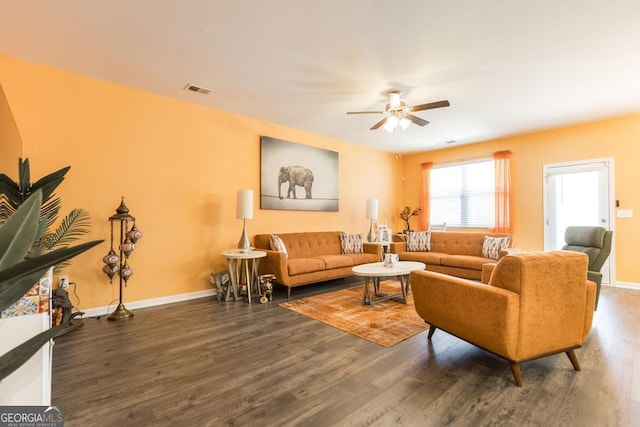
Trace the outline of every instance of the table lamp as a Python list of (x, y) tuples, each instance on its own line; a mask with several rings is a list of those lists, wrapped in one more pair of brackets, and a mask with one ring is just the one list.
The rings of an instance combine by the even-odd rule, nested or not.
[(373, 225), (373, 220), (377, 220), (378, 216), (378, 199), (367, 199), (367, 203), (366, 212), (367, 219), (370, 219), (371, 221), (370, 229), (367, 238), (369, 242), (376, 242), (376, 234)]
[(245, 189), (237, 190), (236, 218), (243, 220), (243, 232), (238, 244), (238, 249), (242, 252), (247, 253), (251, 252), (251, 247), (246, 228), (246, 219), (253, 219), (253, 190)]

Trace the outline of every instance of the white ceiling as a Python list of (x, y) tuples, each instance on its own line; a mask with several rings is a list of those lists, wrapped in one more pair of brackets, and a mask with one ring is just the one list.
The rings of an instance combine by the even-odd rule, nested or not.
[[(390, 152), (422, 151), (445, 147), (447, 140), (462, 144), (640, 111), (640, 0), (400, 0), (392, 1), (362, 0), (107, 0), (0, 0), (0, 54), (6, 55), (287, 126)], [(406, 132), (369, 131), (380, 115), (346, 115), (346, 111), (381, 110), (387, 102), (386, 91), (400, 88), (403, 100), (410, 105), (448, 99), (451, 107), (415, 113), (432, 123), (422, 128), (412, 124)], [(207, 96), (182, 89), (187, 82), (211, 89)]]

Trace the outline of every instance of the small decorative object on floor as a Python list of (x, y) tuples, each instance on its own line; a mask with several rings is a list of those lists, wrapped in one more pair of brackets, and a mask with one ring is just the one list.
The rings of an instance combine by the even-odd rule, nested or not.
[[(123, 288), (127, 285), (129, 278), (133, 275), (134, 271), (128, 264), (129, 257), (136, 248), (136, 243), (142, 236), (135, 223), (135, 218), (129, 214), (129, 210), (124, 201), (124, 197), (122, 197), (121, 204), (116, 210), (116, 214), (109, 217), (110, 225), (110, 250), (103, 260), (105, 264), (102, 271), (108, 276), (111, 284), (114, 275), (118, 272), (119, 280), (119, 304), (115, 311), (108, 316), (108, 320), (117, 321), (125, 320), (133, 316), (132, 312), (126, 309), (123, 303)], [(116, 240), (119, 244), (119, 256), (114, 249), (114, 225), (118, 221), (120, 225), (120, 235), (118, 240)], [(134, 223), (129, 230), (129, 222)]]
[(210, 278), (210, 282), (216, 286), (216, 292), (218, 299), (224, 301), (226, 293), (230, 283), (230, 277), (228, 271), (222, 271), (218, 273), (211, 273)]
[(273, 284), (270, 282), (277, 277), (273, 274), (266, 274), (259, 276), (259, 278), (261, 293), (260, 303), (264, 304), (268, 301), (272, 301)]
[(401, 219), (405, 222), (405, 227), (406, 227), (404, 231), (405, 233), (413, 231), (410, 226), (410, 219), (412, 216), (416, 216), (420, 214), (421, 210), (420, 206), (416, 208), (412, 211), (410, 207), (406, 206), (402, 212), (400, 214)]

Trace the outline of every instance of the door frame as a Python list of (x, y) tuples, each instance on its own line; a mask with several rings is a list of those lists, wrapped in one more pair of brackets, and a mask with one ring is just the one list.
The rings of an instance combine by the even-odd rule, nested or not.
[(614, 185), (614, 179), (615, 175), (614, 170), (615, 166), (614, 157), (599, 158), (546, 164), (543, 164), (543, 223), (544, 245), (545, 251), (548, 246), (549, 222), (548, 185), (548, 170), (551, 168), (577, 166), (575, 167), (583, 166), (595, 163), (606, 163), (608, 166), (608, 200), (607, 200), (609, 220), (608, 221), (608, 229), (613, 231), (613, 241), (610, 255), (608, 259), (609, 267), (609, 281), (608, 286), (616, 286), (615, 261), (615, 220)]

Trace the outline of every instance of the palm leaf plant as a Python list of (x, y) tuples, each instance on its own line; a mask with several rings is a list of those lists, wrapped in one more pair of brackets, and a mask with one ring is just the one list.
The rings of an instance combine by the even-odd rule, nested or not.
[[(57, 220), (61, 205), (61, 200), (54, 193), (63, 180), (70, 167), (66, 167), (47, 175), (33, 183), (31, 181), (29, 160), (20, 158), (18, 165), (19, 181), (14, 181), (5, 174), (0, 174), (0, 223), (6, 221), (9, 216), (36, 191), (41, 190), (43, 200), (39, 214), (40, 228), (33, 246), (48, 250), (67, 247), (81, 236), (89, 232), (90, 220), (89, 212), (80, 208), (73, 209), (60, 223), (54, 231), (50, 231)], [(66, 261), (55, 266), (55, 271), (59, 271), (68, 265), (70, 261)]]
[[(102, 240), (93, 241), (65, 248), (57, 249), (40, 256), (27, 258), (39, 231), (39, 218), (42, 204), (43, 192), (40, 188), (26, 199), (4, 223), (0, 225), (0, 311), (4, 310), (20, 299), (40, 278), (50, 267), (65, 261), (81, 253), (102, 242)], [(48, 329), (38, 334), (6, 353), (0, 357), (0, 380), (8, 376), (28, 360), (48, 341), (68, 325), (64, 324)]]

